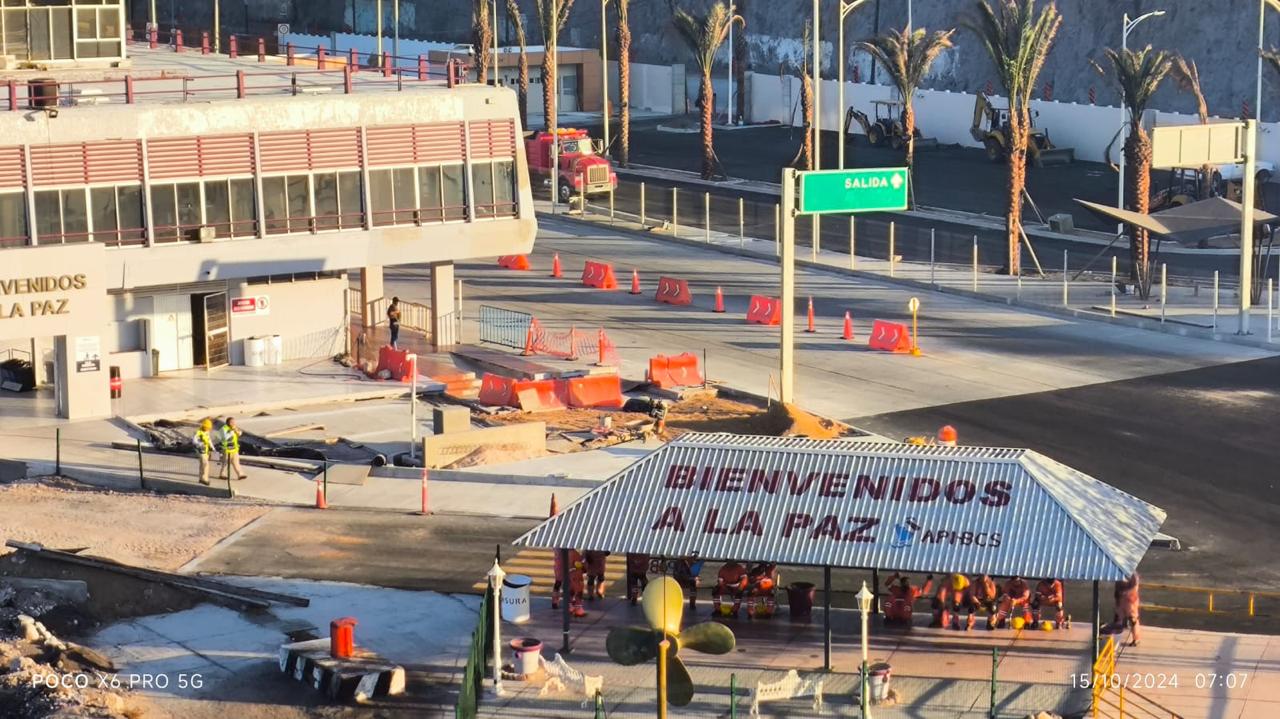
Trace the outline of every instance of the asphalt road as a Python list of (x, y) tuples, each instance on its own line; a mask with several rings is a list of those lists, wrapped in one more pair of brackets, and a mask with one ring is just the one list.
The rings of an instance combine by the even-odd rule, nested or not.
[[(1280, 559), (1274, 550), (1280, 535), (1280, 450), (1276, 443), (1276, 420), (1280, 399), (1280, 358), (1271, 358), (1047, 392), (947, 405), (855, 419), (858, 425), (893, 436), (950, 423), (958, 428), (961, 443), (1032, 448), (1166, 509), (1169, 515), (1163, 531), (1181, 539), (1183, 552), (1152, 550), (1140, 568), (1147, 580), (1280, 591)], [(1268, 611), (1274, 620), (1280, 618), (1280, 600), (1270, 600)]]

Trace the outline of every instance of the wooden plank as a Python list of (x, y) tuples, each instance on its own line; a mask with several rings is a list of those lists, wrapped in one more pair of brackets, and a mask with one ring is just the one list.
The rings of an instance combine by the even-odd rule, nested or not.
[(326, 425), (319, 423), (306, 424), (298, 425), (259, 434), (264, 437), (269, 438), (277, 437), (302, 432), (319, 430), (323, 431)]

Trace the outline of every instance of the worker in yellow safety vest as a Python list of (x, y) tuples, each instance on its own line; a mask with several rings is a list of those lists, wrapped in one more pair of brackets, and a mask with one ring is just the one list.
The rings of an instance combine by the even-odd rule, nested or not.
[(206, 418), (201, 421), (193, 439), (199, 460), (199, 482), (204, 485), (210, 485), (209, 475), (210, 455), (213, 449), (213, 444), (210, 433), (213, 425), (211, 419)]
[(243, 480), (247, 478), (241, 467), (239, 456), (240, 452), (239, 440), (242, 430), (237, 426), (233, 417), (227, 417), (222, 430), (222, 446), (223, 456), (228, 468), (228, 478), (233, 471), (236, 479)]

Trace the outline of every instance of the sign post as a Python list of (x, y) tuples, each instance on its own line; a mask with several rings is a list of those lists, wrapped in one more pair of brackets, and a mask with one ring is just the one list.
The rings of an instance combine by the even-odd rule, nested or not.
[(918, 316), (919, 302), (918, 298), (913, 296), (909, 299), (908, 308), (912, 316), (912, 333), (911, 354), (918, 357), (921, 353), (918, 343)]
[[(795, 218), (797, 214), (847, 214), (906, 210), (908, 206), (908, 170), (904, 167), (799, 172), (789, 168), (782, 171), (780, 215), (780, 230), (781, 300), (783, 308), (781, 319), (779, 400), (784, 403), (794, 402), (794, 364)], [(796, 193), (799, 184), (798, 208)]]

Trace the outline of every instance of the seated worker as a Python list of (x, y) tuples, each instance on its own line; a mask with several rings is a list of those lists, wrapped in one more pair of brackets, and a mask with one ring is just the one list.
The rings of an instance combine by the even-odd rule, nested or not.
[(1043, 623), (1050, 620), (1046, 618), (1046, 613), (1053, 612), (1053, 624), (1057, 629), (1069, 628), (1070, 620), (1064, 610), (1064, 604), (1065, 598), (1063, 584), (1059, 579), (1045, 578), (1039, 581), (1036, 587), (1031, 606), (1035, 612), (1037, 623), (1043, 627)]
[[(958, 573), (951, 573), (940, 584), (937, 592), (932, 599), (933, 617), (930, 627), (940, 628), (949, 626), (953, 629), (959, 630), (959, 614), (965, 606), (969, 606), (969, 590), (971, 585), (969, 579), (965, 575)], [(970, 613), (969, 628), (971, 628), (973, 619)]]
[[(712, 614), (720, 616), (732, 616), (737, 617), (748, 582), (747, 569), (744, 565), (731, 559), (718, 572), (716, 585), (712, 592), (713, 607)], [(732, 609), (726, 609), (722, 599), (726, 595), (730, 596), (733, 600)]]
[[(752, 567), (748, 573), (748, 585), (746, 589), (747, 603), (747, 614), (749, 619), (757, 617), (764, 618), (772, 617), (776, 609), (776, 603), (775, 592), (777, 584), (777, 563), (759, 562)], [(757, 598), (762, 600), (761, 608), (757, 611)]]
[(1031, 621), (1030, 605), (1031, 597), (1031, 589), (1020, 576), (1014, 576), (1005, 583), (998, 610), (989, 623), (991, 629), (1003, 626), (1010, 617), (1014, 618), (1014, 624), (1024, 626)]
[(913, 604), (915, 600), (931, 591), (933, 580), (933, 575), (929, 574), (923, 587), (916, 587), (911, 585), (908, 577), (896, 572), (886, 580), (890, 595), (887, 603), (884, 608), (884, 623), (903, 625), (909, 628), (912, 622)]
[(672, 574), (673, 577), (684, 590), (689, 593), (689, 610), (695, 610), (697, 593), (700, 584), (700, 575), (704, 562), (693, 557), (686, 557), (676, 561)]
[(604, 598), (604, 578), (609, 552), (604, 552), (592, 550), (585, 550), (584, 557), (586, 580), (586, 596), (589, 601)]
[(650, 559), (649, 554), (628, 553), (626, 557), (627, 585), (627, 598), (633, 606), (637, 604), (639, 596), (647, 585), (647, 576)]

